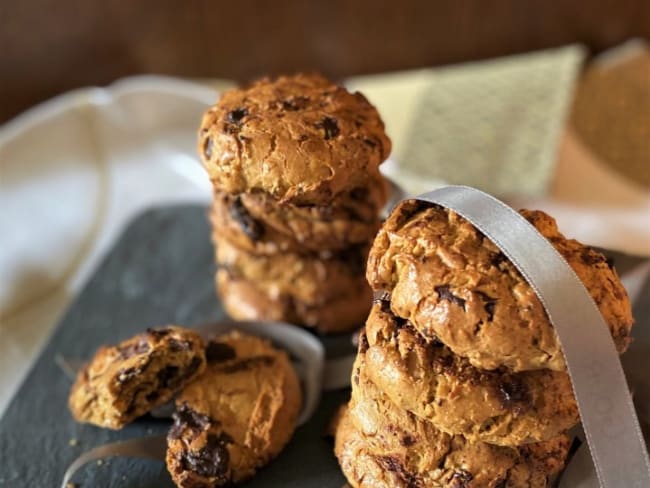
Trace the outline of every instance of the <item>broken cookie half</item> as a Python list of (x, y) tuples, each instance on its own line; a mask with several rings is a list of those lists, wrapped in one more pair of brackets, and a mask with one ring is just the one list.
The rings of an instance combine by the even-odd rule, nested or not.
[(69, 399), (70, 410), (77, 421), (112, 429), (120, 429), (137, 418), (172, 399), (179, 391), (203, 372), (206, 365), (204, 341), (197, 332), (175, 326), (168, 326), (148, 330), (115, 346), (103, 346), (99, 348), (90, 362), (80, 371), (72, 388)]

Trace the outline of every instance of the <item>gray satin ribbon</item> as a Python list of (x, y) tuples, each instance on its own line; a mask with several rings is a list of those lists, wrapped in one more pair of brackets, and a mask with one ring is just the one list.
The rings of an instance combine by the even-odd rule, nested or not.
[(447, 207), (465, 218), (496, 244), (513, 263), (538, 295), (554, 327), (562, 348), (599, 482), (602, 488), (650, 488), (650, 462), (620, 361), (608, 328), (595, 303), (573, 270), (551, 244), (521, 215), (492, 196), (470, 187), (451, 186), (420, 195), (414, 198)]

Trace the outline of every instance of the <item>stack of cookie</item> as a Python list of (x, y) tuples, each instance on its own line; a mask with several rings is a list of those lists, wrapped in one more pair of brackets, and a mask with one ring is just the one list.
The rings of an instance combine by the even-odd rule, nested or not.
[[(545, 487), (550, 476), (562, 469), (570, 444), (565, 432), (580, 420), (558, 339), (536, 294), (508, 259), (472, 225), (453, 212), (418, 200), (401, 201), (384, 225), (370, 250), (367, 277), (377, 297), (360, 339), (358, 355), (352, 377), (352, 399), (338, 418), (335, 451), (347, 479), (355, 487)], [(633, 321), (628, 297), (614, 269), (600, 253), (574, 240), (564, 238), (552, 218), (540, 211), (521, 211), (524, 216), (554, 245), (575, 271), (592, 296), (608, 324), (619, 352), (626, 350)]]
[(302, 399), (299, 381), (287, 354), (271, 345), (268, 341), (234, 331), (214, 338), (206, 344), (196, 332), (175, 325), (148, 330), (115, 346), (105, 346), (99, 349), (91, 361), (79, 373), (69, 397), (69, 408), (77, 421), (117, 430), (176, 397), (174, 423), (168, 433), (166, 460), (168, 469), (176, 485), (181, 488), (228, 486), (250, 478), (281, 451), (292, 437), (301, 407)]
[(359, 93), (353, 94), (317, 75), (300, 75), (261, 80), (244, 89), (236, 89), (225, 93), (216, 105), (205, 112), (200, 129), (199, 152), (214, 187), (214, 198), (211, 215), (218, 268), (216, 279), (224, 307), (233, 318), (283, 320), (316, 328), (322, 332), (338, 332), (357, 327), (366, 317), (371, 301), (371, 292), (364, 278), (364, 268), (370, 244), (380, 225), (380, 212), (388, 197), (388, 187), (378, 168), (390, 152), (390, 142), (384, 131), (384, 126), (375, 108)]

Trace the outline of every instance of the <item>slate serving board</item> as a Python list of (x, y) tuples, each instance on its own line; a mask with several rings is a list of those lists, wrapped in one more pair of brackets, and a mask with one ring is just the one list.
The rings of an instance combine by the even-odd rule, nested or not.
[[(76, 423), (67, 411), (67, 400), (70, 383), (54, 362), (57, 353), (69, 358), (88, 358), (100, 344), (113, 343), (142, 331), (149, 326), (170, 323), (197, 326), (226, 316), (215, 294), (213, 277), (215, 269), (205, 208), (198, 206), (169, 206), (148, 211), (133, 221), (105, 259), (66, 314), (0, 421), (0, 487), (58, 487), (67, 466), (81, 453), (95, 446), (124, 439), (166, 433), (170, 422), (144, 417), (121, 431), (111, 431)], [(332, 452), (333, 442), (324, 435), (329, 422), (337, 408), (349, 398), (349, 389), (325, 393), (317, 411), (310, 421), (296, 431), (293, 439), (281, 455), (244, 486), (252, 487), (340, 488), (345, 482)], [(110, 457), (101, 464), (89, 464), (73, 479), (77, 487), (110, 487), (173, 488), (173, 484), (163, 462)], [(628, 373), (638, 373), (637, 381), (647, 381), (647, 367), (650, 356), (650, 279), (645, 285), (634, 311), (637, 322), (633, 334), (637, 339), (622, 359)], [(354, 352), (349, 335), (321, 337), (329, 358)], [(613, 258), (620, 274), (639, 263), (640, 258), (604, 251)], [(644, 405), (639, 411), (647, 419), (648, 405)]]
[[(170, 425), (169, 421), (144, 417), (118, 432), (75, 423), (68, 411), (67, 398), (71, 383), (54, 363), (57, 353), (69, 358), (88, 358), (100, 344), (113, 343), (142, 331), (148, 326), (172, 323), (197, 326), (226, 316), (215, 294), (213, 254), (205, 208), (197, 206), (171, 206), (148, 211), (131, 223), (67, 312), (0, 421), (0, 486), (15, 488), (58, 487), (66, 467), (82, 452), (101, 444), (141, 436), (166, 433)], [(297, 430), (291, 442), (276, 460), (262, 470), (245, 486), (256, 487), (297, 487), (340, 488), (345, 482), (332, 452), (334, 442), (323, 434), (335, 410), (350, 396), (346, 389), (325, 394), (317, 411), (309, 422)], [(110, 457), (101, 464), (88, 464), (73, 480), (78, 487), (174, 487), (163, 462)], [(329, 357), (354, 352), (349, 335), (322, 338)]]

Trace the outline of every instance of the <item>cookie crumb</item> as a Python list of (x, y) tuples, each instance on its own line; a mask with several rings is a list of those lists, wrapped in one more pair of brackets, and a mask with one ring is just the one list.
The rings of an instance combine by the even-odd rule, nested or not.
[(78, 488), (78, 485), (74, 483), (73, 483), (70, 482), (66, 484), (66, 488)]
[(96, 463), (98, 466), (102, 466), (104, 463), (105, 462), (101, 459), (98, 459)]
[(78, 440), (75, 438), (71, 438), (68, 443), (69, 445), (69, 446), (73, 447), (78, 445)]

